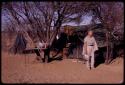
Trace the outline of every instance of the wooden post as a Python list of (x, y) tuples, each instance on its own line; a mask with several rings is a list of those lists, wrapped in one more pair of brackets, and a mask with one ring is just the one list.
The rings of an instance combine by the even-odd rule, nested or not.
[(78, 61), (79, 55), (79, 51), (78, 42), (78, 38), (77, 41), (77, 63)]
[[(113, 57), (113, 51), (114, 45), (112, 41), (110, 41), (109, 44), (109, 50), (110, 48), (109, 53), (109, 58), (108, 63), (110, 63), (112, 61)], [(109, 39), (112, 39), (110, 37), (112, 36), (110, 35), (109, 34)]]
[(107, 31), (106, 36), (107, 49), (105, 61), (105, 64), (108, 64), (109, 54), (109, 36)]
[(106, 34), (106, 45), (107, 47), (105, 60), (105, 64), (107, 64), (108, 52), (108, 31)]

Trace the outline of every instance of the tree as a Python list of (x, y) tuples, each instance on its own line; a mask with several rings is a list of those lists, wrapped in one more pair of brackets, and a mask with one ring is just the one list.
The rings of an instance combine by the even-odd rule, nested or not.
[[(5, 13), (6, 17), (8, 14), (8, 19), (9, 19), (16, 29), (15, 30), (20, 33), (21, 30), (22, 32), (22, 33), (27, 35), (27, 36), (31, 38), (32, 42), (35, 43), (39, 41), (45, 41), (43, 42), (48, 43), (48, 47), (51, 47), (52, 43), (54, 40), (56, 36), (59, 31), (59, 30), (63, 23), (75, 21), (78, 19), (76, 18), (80, 18), (83, 13), (84, 15), (84, 11), (87, 6), (87, 2), (82, 3), (78, 2), (7, 2), (2, 4), (2, 8)], [(77, 16), (74, 16), (75, 15)], [(74, 17), (71, 17), (72, 16)]]
[[(113, 50), (115, 42), (119, 42), (119, 40), (123, 40), (123, 34), (124, 28), (123, 30), (124, 26), (123, 28), (124, 19), (123, 16), (124, 18), (123, 11), (124, 13), (123, 3), (121, 2), (95, 2), (96, 4), (93, 8), (92, 6), (92, 10), (95, 16), (95, 18), (99, 18), (105, 29), (106, 27), (107, 31), (107, 34), (106, 32), (107, 38), (107, 50), (106, 63), (109, 63), (111, 59), (113, 56)], [(117, 35), (114, 34), (117, 33)]]
[[(86, 5), (87, 2), (82, 3), (78, 2), (19, 2), (5, 2), (7, 3), (3, 3), (2, 9), (3, 7), (8, 14), (10, 19), (11, 20), (15, 21), (13, 23), (19, 27), (16, 27), (21, 29), (19, 30), (22, 30), (26, 32), (26, 27), (24, 27), (23, 23), (28, 23), (30, 25), (30, 29), (34, 31), (36, 37), (39, 37), (40, 40), (49, 43), (51, 45), (60, 28), (62, 24), (68, 22), (75, 21), (76, 19), (77, 18), (83, 14), (85, 9)], [(71, 16), (76, 14), (77, 16), (72, 18)], [(54, 31), (53, 32), (52, 34), (50, 30)], [(85, 5), (84, 7), (81, 5)]]

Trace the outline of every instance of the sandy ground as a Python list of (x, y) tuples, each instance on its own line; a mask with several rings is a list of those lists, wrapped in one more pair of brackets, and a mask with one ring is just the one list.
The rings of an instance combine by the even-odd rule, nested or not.
[(36, 61), (35, 60), (36, 55), (35, 54), (17, 55), (13, 55), (8, 53), (2, 52), (2, 82), (5, 83), (84, 83), (82, 84), (91, 83), (122, 83), (123, 81), (123, 59), (121, 58), (116, 59), (113, 63), (109, 65), (101, 64), (99, 66), (92, 70), (88, 70), (83, 62), (73, 62), (73, 60), (71, 59), (65, 59), (61, 61), (53, 61), (49, 63), (40, 63)]

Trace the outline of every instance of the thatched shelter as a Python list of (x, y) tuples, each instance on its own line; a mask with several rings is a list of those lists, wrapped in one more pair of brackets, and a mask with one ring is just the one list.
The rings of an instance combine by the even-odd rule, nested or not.
[[(80, 54), (75, 56), (79, 56), (78, 57), (82, 56), (81, 51), (82, 51), (82, 47), (84, 43), (83, 42), (84, 38), (87, 34), (87, 32), (89, 29), (93, 30), (95, 38), (97, 42), (99, 49), (99, 51), (95, 53), (97, 53), (99, 57), (100, 58), (104, 61), (102, 62), (111, 60), (113, 55), (111, 55), (111, 54), (113, 50), (111, 47), (110, 42), (112, 41), (110, 41), (111, 39), (108, 40), (107, 42), (107, 38), (106, 34), (108, 33), (108, 30), (104, 28), (102, 24), (95, 24), (97, 25), (93, 25), (79, 26), (64, 26), (65, 28), (66, 31), (67, 29), (67, 33), (68, 35), (72, 34), (70, 35), (74, 34), (77, 35), (78, 40), (76, 41), (74, 41), (78, 43), (77, 46), (77, 50), (75, 50), (79, 52), (75, 53), (76, 54)], [(110, 36), (110, 38), (111, 38), (112, 37), (110, 35), (107, 36)], [(107, 48), (108, 45), (108, 50)], [(100, 59), (99, 61), (101, 61)]]

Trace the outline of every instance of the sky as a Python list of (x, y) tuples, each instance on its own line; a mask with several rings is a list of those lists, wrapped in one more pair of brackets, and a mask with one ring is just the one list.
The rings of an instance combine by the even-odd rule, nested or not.
[[(85, 25), (90, 24), (92, 17), (93, 16), (84, 15), (86, 16), (82, 16), (82, 22), (80, 24), (74, 23), (76, 22), (71, 22), (63, 24), (62, 26), (67, 25), (76, 26), (81, 25)], [(6, 24), (6, 20), (7, 20), (5, 16), (2, 16), (2, 24), (3, 26), (5, 22)]]
[[(66, 25), (76, 26), (87, 25), (91, 23), (92, 18), (93, 17), (89, 14), (82, 16), (82, 21), (78, 24), (74, 22), (71, 22), (63, 24), (63, 26)], [(96, 18), (95, 22), (97, 23), (101, 23), (98, 18), (97, 20)]]
[[(72, 26), (76, 26), (87, 25), (91, 23), (92, 17), (91, 13), (87, 13), (89, 14), (84, 15), (80, 18), (83, 18), (80, 20), (82, 20), (79, 24), (74, 22), (71, 22), (62, 24), (62, 26), (68, 25)], [(4, 26), (7, 20), (8, 19), (4, 16), (2, 16), (2, 26)], [(96, 23), (100, 23), (99, 20), (96, 20)], [(74, 16), (70, 16), (72, 17), (76, 17), (78, 15), (72, 15)]]
[(81, 23), (78, 24), (74, 22), (71, 22), (63, 24), (63, 26), (66, 25), (76, 26), (81, 25), (86, 25), (90, 24), (91, 20), (92, 20), (92, 16), (84, 15), (86, 16), (82, 16), (82, 20)]

